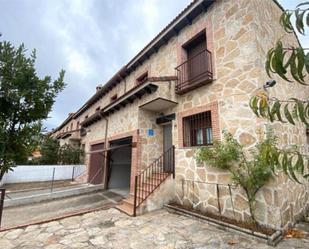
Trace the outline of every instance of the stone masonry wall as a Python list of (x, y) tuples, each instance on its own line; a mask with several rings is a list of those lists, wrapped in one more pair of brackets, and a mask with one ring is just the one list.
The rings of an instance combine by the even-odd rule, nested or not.
[[(278, 6), (271, 0), (217, 0), (207, 11), (193, 20), (191, 25), (187, 26), (163, 46), (146, 61), (132, 72), (114, 89), (79, 117), (82, 120), (93, 113), (98, 104), (102, 108), (110, 101), (110, 97), (117, 91), (118, 96), (136, 86), (136, 78), (148, 70), (149, 77), (175, 75), (175, 67), (186, 59), (182, 45), (188, 41), (202, 30), (206, 30), (207, 42), (207, 48), (212, 54), (213, 82), (182, 95), (175, 95), (174, 82), (154, 82), (160, 88), (153, 94), (145, 96), (114, 113), (109, 116), (108, 137), (112, 137), (127, 132), (137, 131), (140, 145), (135, 167), (137, 171), (145, 167), (162, 152), (162, 128), (154, 123), (159, 114), (143, 110), (138, 107), (157, 97), (163, 97), (177, 102), (178, 106), (161, 111), (166, 114), (176, 113), (176, 120), (172, 121), (173, 143), (176, 147), (176, 166), (175, 201), (182, 203), (188, 203), (207, 210), (218, 213), (217, 191), (216, 184), (232, 184), (228, 173), (211, 167), (207, 165), (199, 165), (194, 158), (195, 148), (186, 148), (182, 146), (182, 127), (181, 120), (184, 114), (196, 113), (197, 110), (206, 111), (208, 106), (216, 102), (216, 112), (212, 111), (214, 123), (215, 138), (220, 139), (223, 130), (229, 131), (248, 149), (252, 148), (261, 137), (261, 133), (266, 130), (266, 125), (274, 127), (280, 136), (280, 145), (297, 144), (301, 146), (303, 151), (307, 151), (307, 145), (304, 127), (269, 123), (255, 117), (248, 104), (250, 99), (268, 78), (265, 73), (264, 64), (266, 52), (284, 32), (277, 23), (281, 11)], [(284, 227), (298, 214), (304, 211), (308, 198), (308, 185), (296, 185), (285, 177), (280, 175), (261, 190), (257, 198), (257, 219), (262, 223), (275, 227)], [(249, 217), (249, 212), (244, 193), (240, 188), (232, 188), (232, 197), (227, 186), (219, 185), (219, 201), (221, 210), (225, 215), (243, 220)], [(276, 96), (280, 98), (295, 95), (300, 98), (308, 96), (308, 91), (294, 85), (288, 85), (275, 78), (278, 82), (277, 87), (269, 90), (270, 96)], [(81, 141), (86, 144), (86, 152), (90, 144), (105, 137), (105, 121), (101, 120), (86, 129), (91, 131)], [(152, 137), (147, 136), (148, 128), (154, 128), (156, 136)], [(283, 38), (295, 44), (295, 38), (292, 34)], [(192, 185), (192, 180), (212, 183), (208, 185), (202, 184)]]
[[(269, 191), (271, 205), (278, 206), (282, 224), (284, 226), (291, 224), (304, 212), (309, 209), (309, 185), (305, 180), (303, 185), (296, 183), (281, 175), (277, 178), (265, 188)], [(258, 28), (256, 34), (256, 43), (259, 50), (260, 60), (256, 63), (261, 63), (263, 68), (267, 51), (275, 45), (276, 41), (280, 38), (285, 46), (299, 46), (296, 36), (285, 33), (281, 26), (272, 24), (271, 21), (278, 23), (282, 12), (272, 1), (252, 1), (253, 8), (257, 10), (258, 15), (255, 15), (256, 22), (263, 28)], [(279, 139), (279, 142), (282, 147), (297, 145), (303, 154), (309, 154), (308, 145), (305, 126), (301, 124), (294, 125), (284, 124), (278, 122), (271, 124), (262, 120), (257, 121), (263, 126), (272, 128)], [(300, 99), (307, 99), (309, 94), (309, 88), (302, 86), (296, 82), (292, 83), (286, 82), (274, 75), (273, 77), (277, 82), (276, 86), (268, 90), (269, 97), (275, 97), (279, 99), (288, 99), (292, 97), (296, 97)], [(260, 87), (268, 78), (263, 70), (260, 79)], [(268, 210), (270, 216), (271, 218), (271, 210)], [(309, 82), (309, 76), (306, 81)]]
[[(266, 122), (255, 117), (248, 105), (250, 97), (268, 80), (264, 68), (265, 54), (275, 40), (281, 36), (282, 30), (279, 25), (269, 24), (278, 20), (281, 10), (271, 1), (263, 0), (261, 1), (217, 1), (209, 11), (196, 22), (212, 26), (213, 34), (213, 56), (215, 67), (216, 80), (208, 86), (197, 89), (177, 99), (179, 103), (178, 110), (193, 110), (197, 107), (215, 100), (218, 101), (219, 111), (219, 123), (220, 131), (225, 130), (229, 131), (248, 149), (252, 148), (261, 137), (261, 133), (265, 130)], [(194, 158), (194, 148), (177, 148), (176, 153), (176, 174), (177, 178), (176, 201), (193, 205), (197, 207), (218, 213), (217, 192), (214, 185), (205, 186), (201, 184), (191, 185), (190, 180), (214, 183), (227, 184), (232, 183), (227, 173), (205, 165), (198, 165)], [(280, 175), (263, 188), (257, 196), (256, 215), (259, 222), (278, 228), (286, 226), (305, 210), (308, 205), (308, 185), (299, 185)], [(219, 187), (222, 214), (244, 220), (250, 215), (245, 195), (241, 189), (233, 189), (232, 198), (234, 206), (233, 212), (231, 197), (225, 186)], [(275, 127), (280, 137), (280, 145), (297, 144), (304, 148), (307, 144), (305, 134), (305, 128), (301, 126), (292, 127), (288, 125), (274, 124), (269, 126)], [(279, 87), (270, 90), (270, 94), (283, 98), (296, 94), (299, 98), (308, 96), (308, 90), (297, 86), (285, 86), (283, 82)], [(290, 34), (287, 38), (295, 43), (296, 39)], [(175, 131), (174, 141), (181, 139)], [(189, 30), (184, 30), (184, 34), (190, 34)], [(274, 13), (276, 17), (272, 17), (270, 13)], [(193, 25), (186, 29), (194, 29)], [(257, 8), (259, 12), (262, 16), (257, 15)], [(276, 79), (280, 84), (282, 80)]]

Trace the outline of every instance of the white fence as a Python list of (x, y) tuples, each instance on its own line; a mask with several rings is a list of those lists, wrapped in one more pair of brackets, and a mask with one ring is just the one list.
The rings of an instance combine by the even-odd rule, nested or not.
[(85, 165), (28, 165), (20, 165), (12, 169), (15, 171), (9, 171), (6, 175), (5, 173), (2, 184), (9, 183), (33, 182), (51, 181), (53, 180), (66, 180), (71, 179), (77, 177), (87, 170)]

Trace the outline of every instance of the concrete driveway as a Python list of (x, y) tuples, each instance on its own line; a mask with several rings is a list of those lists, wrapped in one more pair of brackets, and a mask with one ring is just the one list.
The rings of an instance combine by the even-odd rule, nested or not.
[(101, 191), (92, 192), (80, 195), (68, 197), (47, 201), (32, 204), (24, 205), (13, 207), (7, 207), (3, 209), (2, 225), (1, 227), (2, 229), (10, 227), (14, 227), (26, 224), (38, 222), (46, 220), (53, 219), (80, 212), (84, 212), (91, 209), (112, 207), (112, 206), (116, 205), (119, 201), (123, 199), (122, 195), (115, 193), (111, 191), (105, 191), (101, 190)]

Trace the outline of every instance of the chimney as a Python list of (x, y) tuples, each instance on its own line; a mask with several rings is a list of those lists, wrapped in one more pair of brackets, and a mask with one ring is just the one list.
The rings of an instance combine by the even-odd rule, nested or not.
[(97, 92), (102, 88), (102, 84), (100, 84), (96, 86), (96, 92)]

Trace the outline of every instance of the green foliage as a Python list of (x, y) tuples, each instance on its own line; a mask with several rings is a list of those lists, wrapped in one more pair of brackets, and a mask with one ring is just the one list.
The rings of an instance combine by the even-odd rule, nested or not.
[(272, 156), (279, 154), (276, 147), (277, 143), (277, 138), (271, 133), (267, 134), (266, 138), (256, 145), (255, 150), (251, 151), (251, 154), (247, 157), (244, 152), (242, 147), (237, 140), (233, 138), (231, 134), (227, 133), (224, 133), (224, 138), (222, 142), (216, 141), (213, 147), (203, 147), (198, 150), (196, 157), (199, 162), (206, 162), (208, 165), (222, 169), (228, 170), (230, 173), (233, 181), (238, 184), (245, 190), (248, 200), (252, 219), (255, 221), (254, 208), (255, 197), (257, 193), (273, 176), (273, 169), (277, 168), (278, 164), (277, 157)]
[(288, 10), (284, 12), (281, 16), (280, 21), (281, 26), (284, 28), (287, 33), (291, 33), (294, 32), (292, 21), (293, 15), (295, 18), (295, 26), (297, 30), (300, 34), (305, 35), (305, 26), (309, 26), (309, 2), (305, 2), (298, 5), (297, 5), (295, 10)]
[(52, 165), (57, 164), (59, 160), (59, 156), (58, 156), (60, 148), (59, 141), (56, 139), (46, 136), (43, 140), (41, 145), (40, 146), (40, 150), (41, 154), (40, 163), (46, 165)]
[(81, 159), (83, 158), (83, 153), (84, 153), (81, 149), (77, 148), (75, 148), (67, 144), (64, 145), (59, 148), (59, 162), (62, 164), (77, 164), (81, 163)]
[(47, 118), (50, 111), (59, 92), (63, 90), (64, 86), (63, 77), (64, 79), (64, 70), (60, 72), (58, 79), (52, 82), (51, 77), (47, 76), (41, 78), (37, 75), (35, 67), (36, 53), (34, 49), (29, 57), (23, 44), (16, 48), (8, 42), (4, 41), (0, 41), (0, 154), (0, 181), (5, 173), (11, 170), (14, 165), (19, 162), (24, 162), (29, 154), (37, 147), (38, 143), (37, 137), (42, 129), (42, 121)]
[(196, 156), (197, 161), (200, 162), (206, 161), (211, 165), (217, 165), (215, 166), (221, 169), (228, 170), (232, 167), (233, 162), (234, 163), (240, 161), (243, 157), (242, 151), (242, 147), (238, 142), (238, 141), (234, 139), (232, 135), (229, 133), (224, 132), (224, 142), (214, 141), (213, 144), (212, 148), (205, 147), (197, 151)]
[(250, 101), (250, 106), (254, 113), (259, 117), (268, 119), (272, 122), (277, 121), (284, 123), (289, 123), (294, 125), (299, 121), (309, 127), (309, 102), (300, 100), (296, 98), (291, 98), (284, 102), (274, 98), (268, 99), (267, 94), (261, 93), (252, 97)]
[[(266, 72), (270, 78), (272, 73), (277, 75), (284, 80), (288, 82), (295, 82), (307, 87), (308, 85), (307, 79), (309, 74), (309, 57), (308, 48), (296, 47), (284, 47), (280, 39), (274, 47), (268, 51), (265, 66)], [(251, 98), (250, 102), (250, 106), (253, 112), (259, 117), (267, 119), (272, 122), (277, 121), (294, 125), (301, 123), (309, 128), (309, 99), (301, 100), (295, 97), (287, 100), (281, 100), (274, 98), (269, 98), (265, 92), (259, 93)], [(269, 160), (273, 160), (277, 162), (272, 171), (281, 170), (293, 180), (300, 183), (302, 177), (309, 181), (309, 163), (308, 156), (302, 154), (295, 149), (279, 149), (275, 152), (267, 154)], [(305, 2), (296, 6), (296, 10), (287, 10), (281, 15), (280, 24), (287, 33), (294, 33), (294, 27), (302, 35), (306, 35), (306, 30), (309, 26), (309, 2)]]
[(275, 47), (270, 49), (267, 54), (267, 58), (265, 66), (266, 71), (269, 77), (271, 77), (271, 73), (277, 74), (279, 76), (283, 79), (289, 82), (293, 81), (287, 76), (288, 72), (289, 72), (294, 80), (299, 83), (303, 85), (308, 85), (305, 80), (306, 73), (309, 73), (309, 53), (307, 52), (301, 47), (296, 48), (291, 46), (288, 49), (284, 48), (282, 42), (278, 41)]

